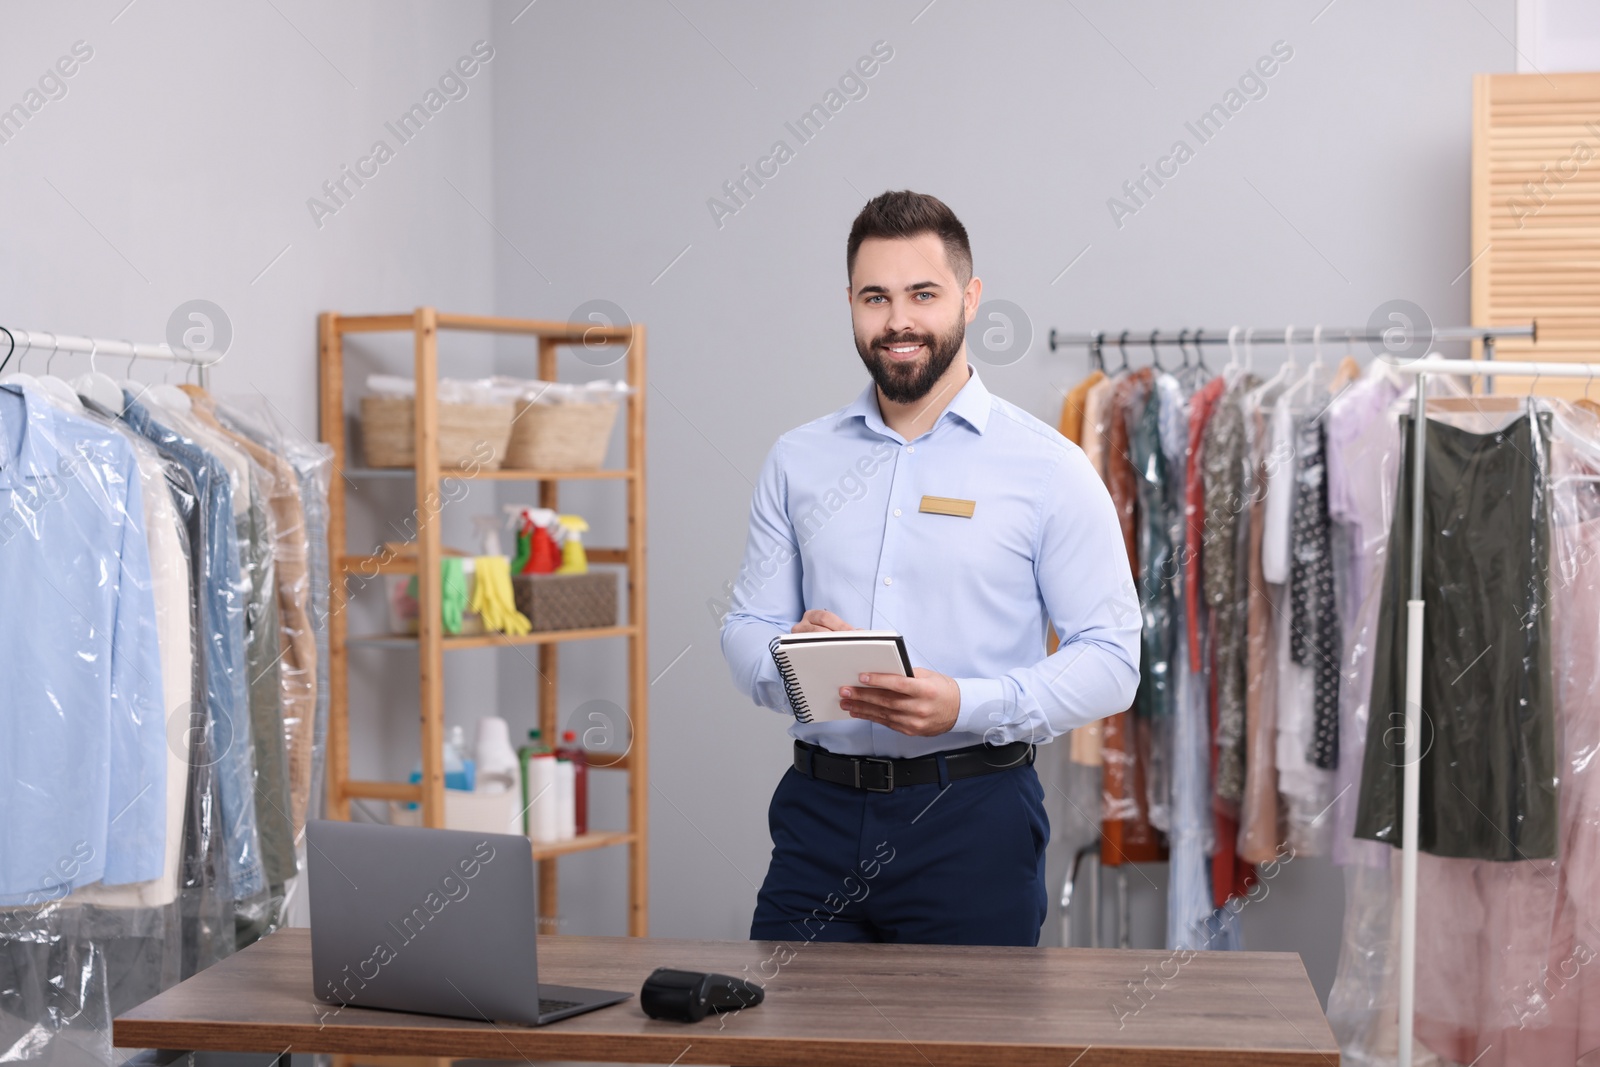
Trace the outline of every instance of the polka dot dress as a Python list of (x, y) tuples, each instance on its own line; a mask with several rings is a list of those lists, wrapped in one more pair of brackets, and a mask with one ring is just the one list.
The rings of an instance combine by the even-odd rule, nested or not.
[(1338, 767), (1339, 743), (1339, 695), (1340, 631), (1334, 591), (1327, 495), (1324, 428), (1318, 419), (1305, 419), (1296, 428), (1297, 456), (1292, 531), (1290, 654), (1294, 663), (1312, 668), (1314, 680), (1314, 731), (1307, 757), (1317, 768), (1330, 769)]

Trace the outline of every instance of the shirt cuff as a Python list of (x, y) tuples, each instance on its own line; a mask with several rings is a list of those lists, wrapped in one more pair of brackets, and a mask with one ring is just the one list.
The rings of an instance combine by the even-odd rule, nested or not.
[(960, 693), (960, 704), (956, 721), (951, 732), (979, 734), (987, 741), (992, 736), (997, 738), (1003, 736), (1003, 728), (1009, 724), (1009, 703), (1006, 698), (1005, 680), (985, 678), (957, 678), (956, 682)]

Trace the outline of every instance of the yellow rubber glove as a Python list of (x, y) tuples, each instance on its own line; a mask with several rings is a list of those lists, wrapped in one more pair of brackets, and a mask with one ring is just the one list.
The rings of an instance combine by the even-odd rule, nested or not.
[(487, 630), (502, 632), (512, 636), (520, 636), (531, 632), (531, 622), (515, 608), (510, 572), (510, 560), (503, 556), (480, 556), (475, 559), (475, 582), (470, 609), (479, 614)]

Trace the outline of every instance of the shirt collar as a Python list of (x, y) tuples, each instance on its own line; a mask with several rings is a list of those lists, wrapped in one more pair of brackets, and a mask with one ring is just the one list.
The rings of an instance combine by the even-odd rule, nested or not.
[[(948, 404), (939, 421), (950, 415), (960, 418), (980, 435), (984, 433), (992, 406), (991, 395), (982, 382), (976, 370), (969, 365), (969, 378)], [(840, 415), (840, 423), (856, 417), (862, 417), (868, 427), (883, 435), (894, 434), (883, 421), (877, 398), (876, 382), (869, 382), (863, 391)]]
[[(23, 479), (58, 475), (58, 451), (53, 442), (55, 413), (48, 400), (31, 389), (18, 386), (13, 389), (21, 395), (24, 420), (18, 454), (14, 456), (8, 454), (0, 458), (4, 463), (0, 468), (0, 482), (20, 488)], [(0, 438), (0, 443), (9, 444), (9, 435)]]

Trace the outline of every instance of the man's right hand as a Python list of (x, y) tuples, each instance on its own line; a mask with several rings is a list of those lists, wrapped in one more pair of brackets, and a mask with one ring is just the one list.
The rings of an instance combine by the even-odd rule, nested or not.
[(856, 629), (830, 611), (819, 609), (813, 609), (805, 612), (801, 620), (792, 627), (791, 633), (802, 633), (828, 631), (845, 631)]

